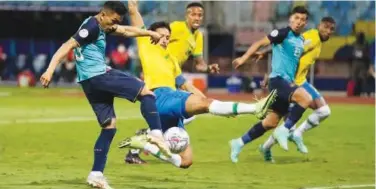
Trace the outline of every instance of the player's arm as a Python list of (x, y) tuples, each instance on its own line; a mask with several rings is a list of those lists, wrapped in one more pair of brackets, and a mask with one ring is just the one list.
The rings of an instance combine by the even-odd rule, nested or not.
[(235, 68), (237, 68), (245, 63), (251, 56), (255, 55), (255, 54), (260, 48), (268, 45), (272, 43), (271, 42), (268, 37), (265, 37), (258, 41), (257, 41), (250, 46), (247, 51), (244, 55), (240, 57), (235, 59), (232, 63), (234, 64)]
[(196, 67), (196, 70), (203, 72), (215, 73), (219, 73), (220, 69), (218, 64), (215, 63), (213, 64), (208, 65), (205, 61), (203, 57), (203, 36), (201, 32), (197, 35), (196, 40), (196, 46), (194, 50), (193, 51), (192, 56), (193, 56)]
[(193, 94), (198, 95), (204, 98), (206, 98), (206, 96), (198, 89), (193, 85), (191, 83), (187, 82), (185, 78), (181, 75), (180, 74), (177, 78), (176, 76), (176, 86), (181, 89), (189, 92)]
[(128, 3), (128, 9), (130, 17), (131, 25), (131, 26), (116, 25), (113, 29), (115, 34), (120, 35), (127, 37), (138, 37), (149, 36), (153, 39), (152, 40), (153, 43), (157, 43), (162, 36), (158, 33), (150, 30), (146, 30), (144, 27), (144, 23), (141, 15), (138, 10), (138, 1), (134, 0), (129, 0)]
[(243, 64), (244, 64), (246, 60), (255, 55), (256, 52), (262, 47), (264, 47), (271, 44), (278, 44), (282, 43), (285, 38), (287, 37), (289, 30), (288, 28), (284, 28), (284, 29), (277, 30), (273, 30), (271, 33), (260, 40), (255, 42), (251, 46), (244, 55), (234, 60), (233, 63), (235, 67), (236, 68), (237, 68)]
[(63, 44), (53, 56), (47, 69), (40, 79), (41, 82), (44, 87), (48, 87), (54, 72), (57, 66), (61, 61), (69, 52), (69, 51), (73, 49), (90, 43), (96, 40), (99, 34), (99, 28), (95, 21), (90, 20), (81, 26), (80, 30), (75, 33), (68, 41)]

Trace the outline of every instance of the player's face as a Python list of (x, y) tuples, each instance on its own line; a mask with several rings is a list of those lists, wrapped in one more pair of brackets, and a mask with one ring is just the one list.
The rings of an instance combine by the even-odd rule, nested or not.
[(298, 33), (302, 32), (302, 31), (306, 25), (307, 21), (307, 16), (306, 14), (296, 13), (292, 15), (291, 14), (290, 21), (290, 26), (293, 31)]
[(101, 25), (105, 31), (108, 29), (109, 29), (115, 24), (120, 24), (123, 18), (118, 14), (112, 11), (103, 11), (101, 14)]
[(324, 41), (328, 40), (331, 35), (335, 32), (335, 27), (336, 27), (334, 23), (326, 22), (321, 22), (318, 27), (319, 33), (321, 37)]
[(187, 8), (186, 16), (186, 20), (188, 25), (193, 29), (197, 29), (201, 26), (204, 15), (204, 10), (200, 7), (192, 7), (188, 9)]
[(169, 44), (170, 36), (170, 31), (166, 28), (160, 28), (156, 29), (156, 32), (162, 35), (163, 36), (159, 41), (157, 45), (159, 45), (163, 47), (163, 48), (167, 48), (168, 44)]

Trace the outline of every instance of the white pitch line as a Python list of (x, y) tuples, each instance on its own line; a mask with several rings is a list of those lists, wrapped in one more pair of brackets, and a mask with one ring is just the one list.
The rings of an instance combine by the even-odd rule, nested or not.
[(363, 185), (345, 185), (333, 186), (317, 187), (303, 188), (306, 189), (343, 189), (358, 188), (371, 187), (375, 187), (375, 184), (365, 184)]

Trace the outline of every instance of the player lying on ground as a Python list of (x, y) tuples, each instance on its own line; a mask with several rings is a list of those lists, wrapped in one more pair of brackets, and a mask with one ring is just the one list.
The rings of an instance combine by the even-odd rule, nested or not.
[[(230, 141), (231, 151), (230, 158), (235, 164), (238, 160), (238, 156), (243, 146), (261, 136), (268, 130), (277, 127), (278, 123), (284, 116), (288, 115), (285, 122), (281, 127), (277, 128), (274, 132), (275, 137), (283, 148), (287, 150), (287, 139), (289, 135), (289, 130), (301, 117), (306, 109), (311, 104), (312, 100), (311, 96), (307, 93), (305, 89), (294, 84), (295, 74), (298, 68), (299, 61), (304, 49), (304, 38), (300, 35), (306, 24), (308, 16), (308, 12), (305, 7), (299, 6), (293, 9), (289, 19), (289, 27), (277, 30), (274, 30), (267, 36), (253, 44), (242, 57), (235, 59), (233, 62), (236, 68), (245, 63), (248, 58), (255, 55), (255, 53), (259, 48), (272, 44), (272, 50), (273, 54), (272, 59), (272, 71), (269, 77), (269, 90), (277, 89), (277, 96), (276, 100), (271, 107), (272, 111), (267, 114), (266, 118), (256, 124), (246, 133), (241, 137)], [(297, 104), (289, 111), (289, 104), (293, 102)]]
[[(203, 57), (203, 35), (199, 28), (201, 26), (204, 15), (204, 8), (202, 4), (198, 2), (193, 2), (188, 4), (186, 8), (185, 21), (175, 21), (170, 24), (171, 32), (170, 41), (167, 47), (168, 50), (172, 56), (176, 57), (179, 65), (182, 67), (189, 57), (192, 56), (194, 61), (196, 64), (196, 70), (203, 72), (219, 73), (219, 69), (218, 64), (207, 65)], [(125, 158), (125, 162), (132, 164), (142, 164), (146, 162), (139, 157), (140, 150), (136, 149), (130, 149)], [(193, 116), (187, 119), (184, 119), (183, 123), (186, 125), (192, 122), (192, 121), (197, 117)], [(206, 97), (206, 96), (198, 90), (196, 94)], [(136, 133), (143, 133), (139, 129)]]
[[(302, 136), (304, 132), (316, 127), (330, 115), (330, 109), (324, 98), (321, 95), (316, 88), (306, 81), (308, 71), (310, 68), (316, 61), (319, 57), (321, 50), (322, 43), (326, 42), (334, 32), (336, 27), (336, 21), (331, 17), (324, 17), (316, 29), (312, 29), (307, 31), (302, 34), (305, 40), (304, 53), (300, 60), (298, 71), (295, 80), (295, 84), (304, 88), (312, 97), (313, 101), (309, 107), (314, 110), (302, 124), (296, 129), (296, 124), (291, 129), (290, 139), (293, 141), (302, 141), (297, 143), (298, 150), (302, 153), (308, 153), (308, 149), (304, 144)], [(259, 150), (264, 156), (265, 161), (270, 162), (274, 162), (270, 149), (275, 143), (275, 138), (271, 135), (264, 144), (260, 146)], [(266, 52), (262, 52), (258, 58), (258, 59), (262, 58)], [(267, 86), (267, 79), (265, 76), (264, 81), (264, 86)]]
[(104, 3), (104, 7), (97, 15), (87, 18), (81, 25), (76, 34), (60, 47), (53, 57), (46, 72), (41, 76), (40, 81), (44, 87), (48, 87), (56, 67), (60, 62), (62, 58), (66, 56), (71, 49), (74, 49), (74, 53), (76, 58), (77, 75), (78, 81), (82, 87), (84, 92), (96, 115), (99, 123), (102, 129), (94, 147), (94, 163), (91, 171), (87, 179), (88, 184), (92, 186), (107, 189), (111, 188), (103, 174), (111, 142), (116, 132), (116, 118), (113, 104), (115, 96), (126, 99), (132, 102), (140, 101), (141, 105), (141, 111), (151, 130), (151, 134), (156, 137), (149, 136), (147, 140), (155, 144), (165, 152), (169, 150), (163, 140), (161, 128), (160, 118), (156, 111), (156, 100), (153, 92), (148, 89), (142, 81), (129, 74), (108, 67), (105, 60), (106, 34), (114, 34), (126, 37), (150, 36), (153, 42), (157, 43), (162, 36), (158, 33), (151, 31), (129, 26), (121, 26), (116, 24), (120, 23), (127, 11), (123, 3), (116, 1), (109, 1)]
[[(155, 31), (159, 33), (163, 36), (157, 45), (151, 44), (148, 37), (141, 37), (137, 38), (138, 51), (144, 73), (145, 83), (156, 95), (156, 103), (158, 112), (161, 118), (162, 129), (165, 131), (172, 127), (184, 127), (183, 123), (183, 119), (199, 114), (210, 113), (214, 115), (225, 116), (235, 116), (239, 114), (254, 114), (261, 119), (267, 112), (269, 106), (275, 98), (275, 91), (271, 93), (268, 97), (254, 104), (239, 103), (231, 102), (224, 102), (212, 99), (205, 98), (197, 94), (191, 84), (187, 83), (181, 74), (181, 69), (176, 59), (170, 55), (167, 49), (171, 31), (169, 24), (165, 22), (156, 22), (151, 25), (149, 30)], [(181, 154), (160, 155), (159, 149), (155, 145), (149, 144), (143, 135), (138, 135), (126, 139), (119, 144), (120, 148), (128, 147), (133, 148), (143, 149), (161, 159), (169, 162), (178, 167), (187, 168), (192, 164), (192, 150), (189, 145)], [(128, 1), (128, 8), (130, 15), (131, 25), (137, 27), (144, 27), (144, 23), (137, 7), (137, 2), (133, 1)], [(177, 85), (182, 90), (176, 90)], [(181, 91), (183, 90), (190, 92)]]

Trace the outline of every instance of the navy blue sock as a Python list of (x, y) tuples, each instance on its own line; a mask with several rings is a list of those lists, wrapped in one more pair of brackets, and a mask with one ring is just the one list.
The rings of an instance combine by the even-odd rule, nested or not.
[(306, 109), (302, 107), (298, 104), (295, 104), (291, 109), (291, 110), (285, 122), (284, 126), (288, 129), (292, 128), (299, 120), (302, 116)]
[(92, 171), (98, 171), (103, 172), (106, 164), (107, 159), (107, 155), (114, 136), (116, 132), (116, 128), (111, 128), (113, 129), (102, 129), (102, 130), (96, 142), (94, 149), (94, 163), (92, 169)]
[(157, 109), (156, 104), (156, 100), (154, 96), (152, 95), (144, 95), (146, 96), (141, 96), (139, 99), (141, 103), (141, 112), (144, 118), (148, 124), (151, 131), (152, 130), (157, 129), (162, 130), (160, 118)]
[(263, 126), (261, 121), (256, 124), (246, 133), (241, 137), (244, 144), (246, 144), (258, 138), (263, 135), (266, 131), (266, 130)]

